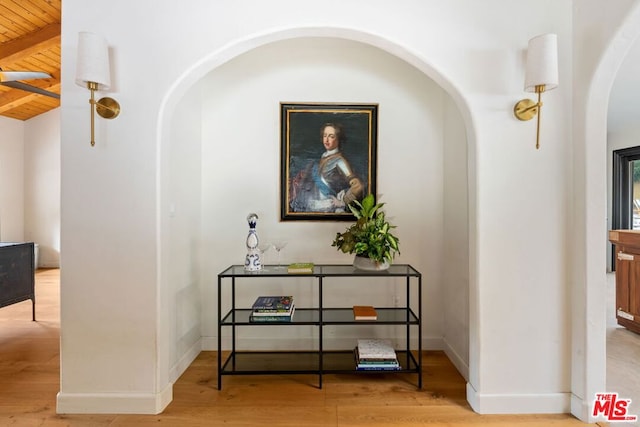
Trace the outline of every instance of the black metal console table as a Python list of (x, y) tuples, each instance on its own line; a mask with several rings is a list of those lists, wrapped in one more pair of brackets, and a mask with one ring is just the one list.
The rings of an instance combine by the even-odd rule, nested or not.
[[(393, 264), (387, 271), (366, 271), (357, 269), (350, 265), (315, 265), (312, 273), (288, 273), (286, 267), (267, 266), (264, 270), (257, 272), (246, 272), (243, 265), (233, 265), (218, 274), (218, 389), (222, 389), (222, 375), (301, 374), (318, 374), (319, 388), (322, 388), (323, 374), (334, 373), (415, 373), (418, 377), (418, 388), (422, 388), (422, 347), (421, 343), (422, 331), (421, 323), (422, 311), (422, 274), (409, 265)], [(323, 349), (323, 328), (328, 325), (361, 325), (406, 325), (406, 348), (395, 351), (401, 368), (393, 371), (357, 371), (353, 350), (329, 351)], [(317, 307), (296, 307), (292, 320), (285, 322), (249, 322), (252, 311), (250, 307), (236, 307), (236, 286), (238, 281), (253, 280), (268, 277), (307, 277), (317, 283), (318, 302)], [(323, 302), (323, 287), (328, 278), (365, 277), (375, 280), (392, 277), (406, 277), (406, 295), (403, 307), (375, 307), (377, 312), (377, 320), (355, 321), (352, 306), (344, 307), (324, 307)], [(236, 330), (240, 327), (286, 327), (292, 325), (312, 325), (318, 327), (318, 349), (306, 351), (239, 351), (236, 347)], [(231, 328), (231, 351), (224, 361), (222, 357), (222, 332), (225, 327)], [(230, 301), (226, 301), (230, 308), (223, 314), (222, 293), (224, 280), (230, 281)], [(418, 347), (415, 355), (411, 350), (411, 326), (418, 328)], [(411, 285), (417, 286), (417, 301), (411, 301)]]

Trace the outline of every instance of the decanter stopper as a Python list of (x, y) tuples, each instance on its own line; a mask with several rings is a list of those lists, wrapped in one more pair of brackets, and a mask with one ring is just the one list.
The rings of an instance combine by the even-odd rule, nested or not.
[(251, 212), (247, 217), (247, 221), (249, 225), (249, 232), (246, 240), (247, 254), (245, 260), (245, 271), (258, 271), (262, 270), (261, 254), (258, 248), (259, 242), (258, 236), (256, 232), (256, 226), (258, 218), (257, 214)]

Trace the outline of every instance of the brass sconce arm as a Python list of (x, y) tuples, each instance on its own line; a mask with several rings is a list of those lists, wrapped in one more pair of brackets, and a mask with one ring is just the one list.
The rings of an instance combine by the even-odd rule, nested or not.
[(535, 91), (538, 95), (538, 101), (535, 102), (527, 98), (521, 100), (514, 105), (514, 114), (517, 119), (523, 121), (530, 120), (537, 115), (536, 147), (538, 150), (540, 145), (539, 142), (540, 125), (541, 109), (543, 105), (541, 99), (541, 93), (545, 91), (545, 85), (536, 85)]
[(98, 83), (92, 82), (87, 82), (87, 87), (90, 91), (91, 95), (89, 102), (91, 106), (91, 146), (95, 146), (95, 114), (96, 112), (102, 117), (106, 119), (114, 119), (119, 115), (120, 109), (120, 105), (115, 99), (108, 97), (104, 97), (96, 101), (95, 98), (95, 91), (98, 90)]

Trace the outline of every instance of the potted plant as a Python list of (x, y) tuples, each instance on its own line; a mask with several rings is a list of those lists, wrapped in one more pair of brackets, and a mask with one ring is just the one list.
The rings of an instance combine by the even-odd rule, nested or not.
[(355, 201), (349, 204), (349, 208), (356, 218), (356, 222), (349, 227), (342, 233), (337, 233), (332, 245), (344, 253), (355, 254), (354, 267), (371, 270), (383, 270), (388, 268), (396, 253), (399, 254), (399, 239), (390, 232), (395, 227), (386, 220), (385, 214), (381, 209), (385, 203), (376, 203), (373, 195), (369, 194), (361, 202)]

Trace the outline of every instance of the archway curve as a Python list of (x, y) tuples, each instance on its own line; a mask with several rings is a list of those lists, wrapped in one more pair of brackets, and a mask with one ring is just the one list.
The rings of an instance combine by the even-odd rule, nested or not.
[[(574, 320), (580, 321), (580, 329), (573, 329), (574, 354), (572, 363), (573, 371), (572, 390), (574, 397), (572, 404), (572, 414), (585, 421), (594, 422), (590, 406), (596, 393), (604, 390), (606, 373), (606, 305), (606, 299), (604, 294), (606, 279), (606, 246), (603, 240), (603, 222), (606, 215), (606, 161), (602, 158), (606, 153), (607, 115), (609, 95), (619, 68), (635, 41), (640, 39), (640, 3), (632, 7), (604, 50), (587, 85), (584, 110), (584, 128), (579, 132), (574, 132), (574, 137), (578, 142), (583, 136), (584, 142), (583, 165), (578, 164), (574, 173), (584, 187), (579, 189), (583, 197), (582, 203), (578, 204), (576, 213), (583, 218), (584, 237), (582, 241), (584, 258), (575, 265), (574, 278), (580, 284), (574, 287)], [(583, 211), (579, 211), (580, 207), (586, 207)]]
[[(164, 329), (162, 323), (167, 317), (163, 311), (167, 305), (162, 303), (167, 299), (165, 278), (162, 272), (162, 267), (164, 258), (162, 218), (163, 207), (163, 166), (170, 142), (170, 122), (179, 101), (188, 90), (208, 73), (242, 54), (272, 43), (292, 39), (316, 38), (320, 37), (349, 40), (373, 46), (406, 62), (437, 83), (453, 100), (463, 120), (467, 139), (468, 197), (469, 283), (469, 380), (477, 390), (479, 385), (473, 383), (477, 380), (479, 345), (477, 340), (479, 323), (477, 272), (475, 261), (477, 257), (476, 218), (476, 132), (473, 117), (468, 102), (457, 85), (441, 72), (421, 54), (379, 35), (349, 28), (339, 27), (292, 27), (253, 35), (233, 41), (204, 57), (182, 73), (168, 90), (160, 105), (157, 127), (156, 174), (157, 181), (156, 194), (156, 220), (158, 307), (158, 324), (159, 336)], [(163, 353), (166, 342), (158, 336), (158, 360), (166, 357)], [(158, 378), (165, 376), (161, 371)], [(164, 364), (160, 363), (160, 370)]]

